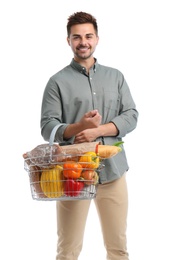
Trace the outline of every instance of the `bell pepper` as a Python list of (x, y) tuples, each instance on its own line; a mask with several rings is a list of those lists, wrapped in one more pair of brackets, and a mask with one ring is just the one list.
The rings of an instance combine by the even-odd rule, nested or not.
[(80, 163), (73, 161), (68, 161), (64, 163), (63, 166), (63, 175), (67, 178), (72, 179), (76, 179), (80, 178), (81, 173), (82, 171), (82, 167)]
[(63, 171), (63, 169), (60, 165), (56, 165), (55, 167), (48, 169), (44, 169), (42, 172), (40, 181), (40, 185), (43, 192), (47, 197), (52, 198), (59, 197), (63, 195), (63, 179), (64, 179), (62, 171)]
[(99, 156), (94, 152), (86, 152), (85, 154), (80, 157), (79, 162), (82, 166), (84, 168), (88, 168), (95, 169), (99, 167)]
[(65, 179), (64, 190), (64, 194), (68, 196), (74, 197), (79, 195), (81, 191), (84, 187), (84, 181), (82, 180), (67, 179), (66, 181)]

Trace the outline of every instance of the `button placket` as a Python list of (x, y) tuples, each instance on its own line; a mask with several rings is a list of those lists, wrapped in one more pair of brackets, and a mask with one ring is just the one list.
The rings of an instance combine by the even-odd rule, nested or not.
[(93, 79), (91, 75), (89, 75), (89, 80), (91, 88), (93, 101), (93, 109), (98, 109), (96, 95), (96, 90)]

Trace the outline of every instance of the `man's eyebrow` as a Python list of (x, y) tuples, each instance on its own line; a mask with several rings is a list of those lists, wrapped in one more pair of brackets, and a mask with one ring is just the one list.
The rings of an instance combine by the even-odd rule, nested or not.
[[(89, 35), (94, 35), (94, 33), (88, 33), (84, 35), (91, 36)], [(82, 36), (79, 34), (73, 34), (72, 36), (74, 37), (75, 36)]]
[(78, 34), (72, 34), (72, 36), (81, 36)]

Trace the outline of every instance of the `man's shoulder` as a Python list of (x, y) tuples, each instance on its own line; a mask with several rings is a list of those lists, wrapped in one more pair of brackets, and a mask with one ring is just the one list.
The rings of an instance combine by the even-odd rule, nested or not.
[(98, 69), (102, 71), (104, 71), (104, 73), (110, 72), (116, 74), (123, 75), (121, 71), (118, 69), (114, 67), (110, 66), (102, 65), (103, 64), (98, 64)]
[(68, 74), (71, 69), (71, 67), (72, 66), (68, 65), (66, 66), (58, 71), (59, 72), (54, 73), (51, 77), (51, 79), (55, 79), (54, 80), (58, 78), (63, 77), (64, 74), (65, 76), (67, 72)]

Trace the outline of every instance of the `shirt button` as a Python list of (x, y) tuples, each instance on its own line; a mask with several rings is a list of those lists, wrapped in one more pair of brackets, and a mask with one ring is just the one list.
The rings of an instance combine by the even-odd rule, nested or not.
[(96, 95), (96, 92), (93, 92), (94, 95)]
[(91, 76), (90, 79), (91, 80), (92, 80)]

